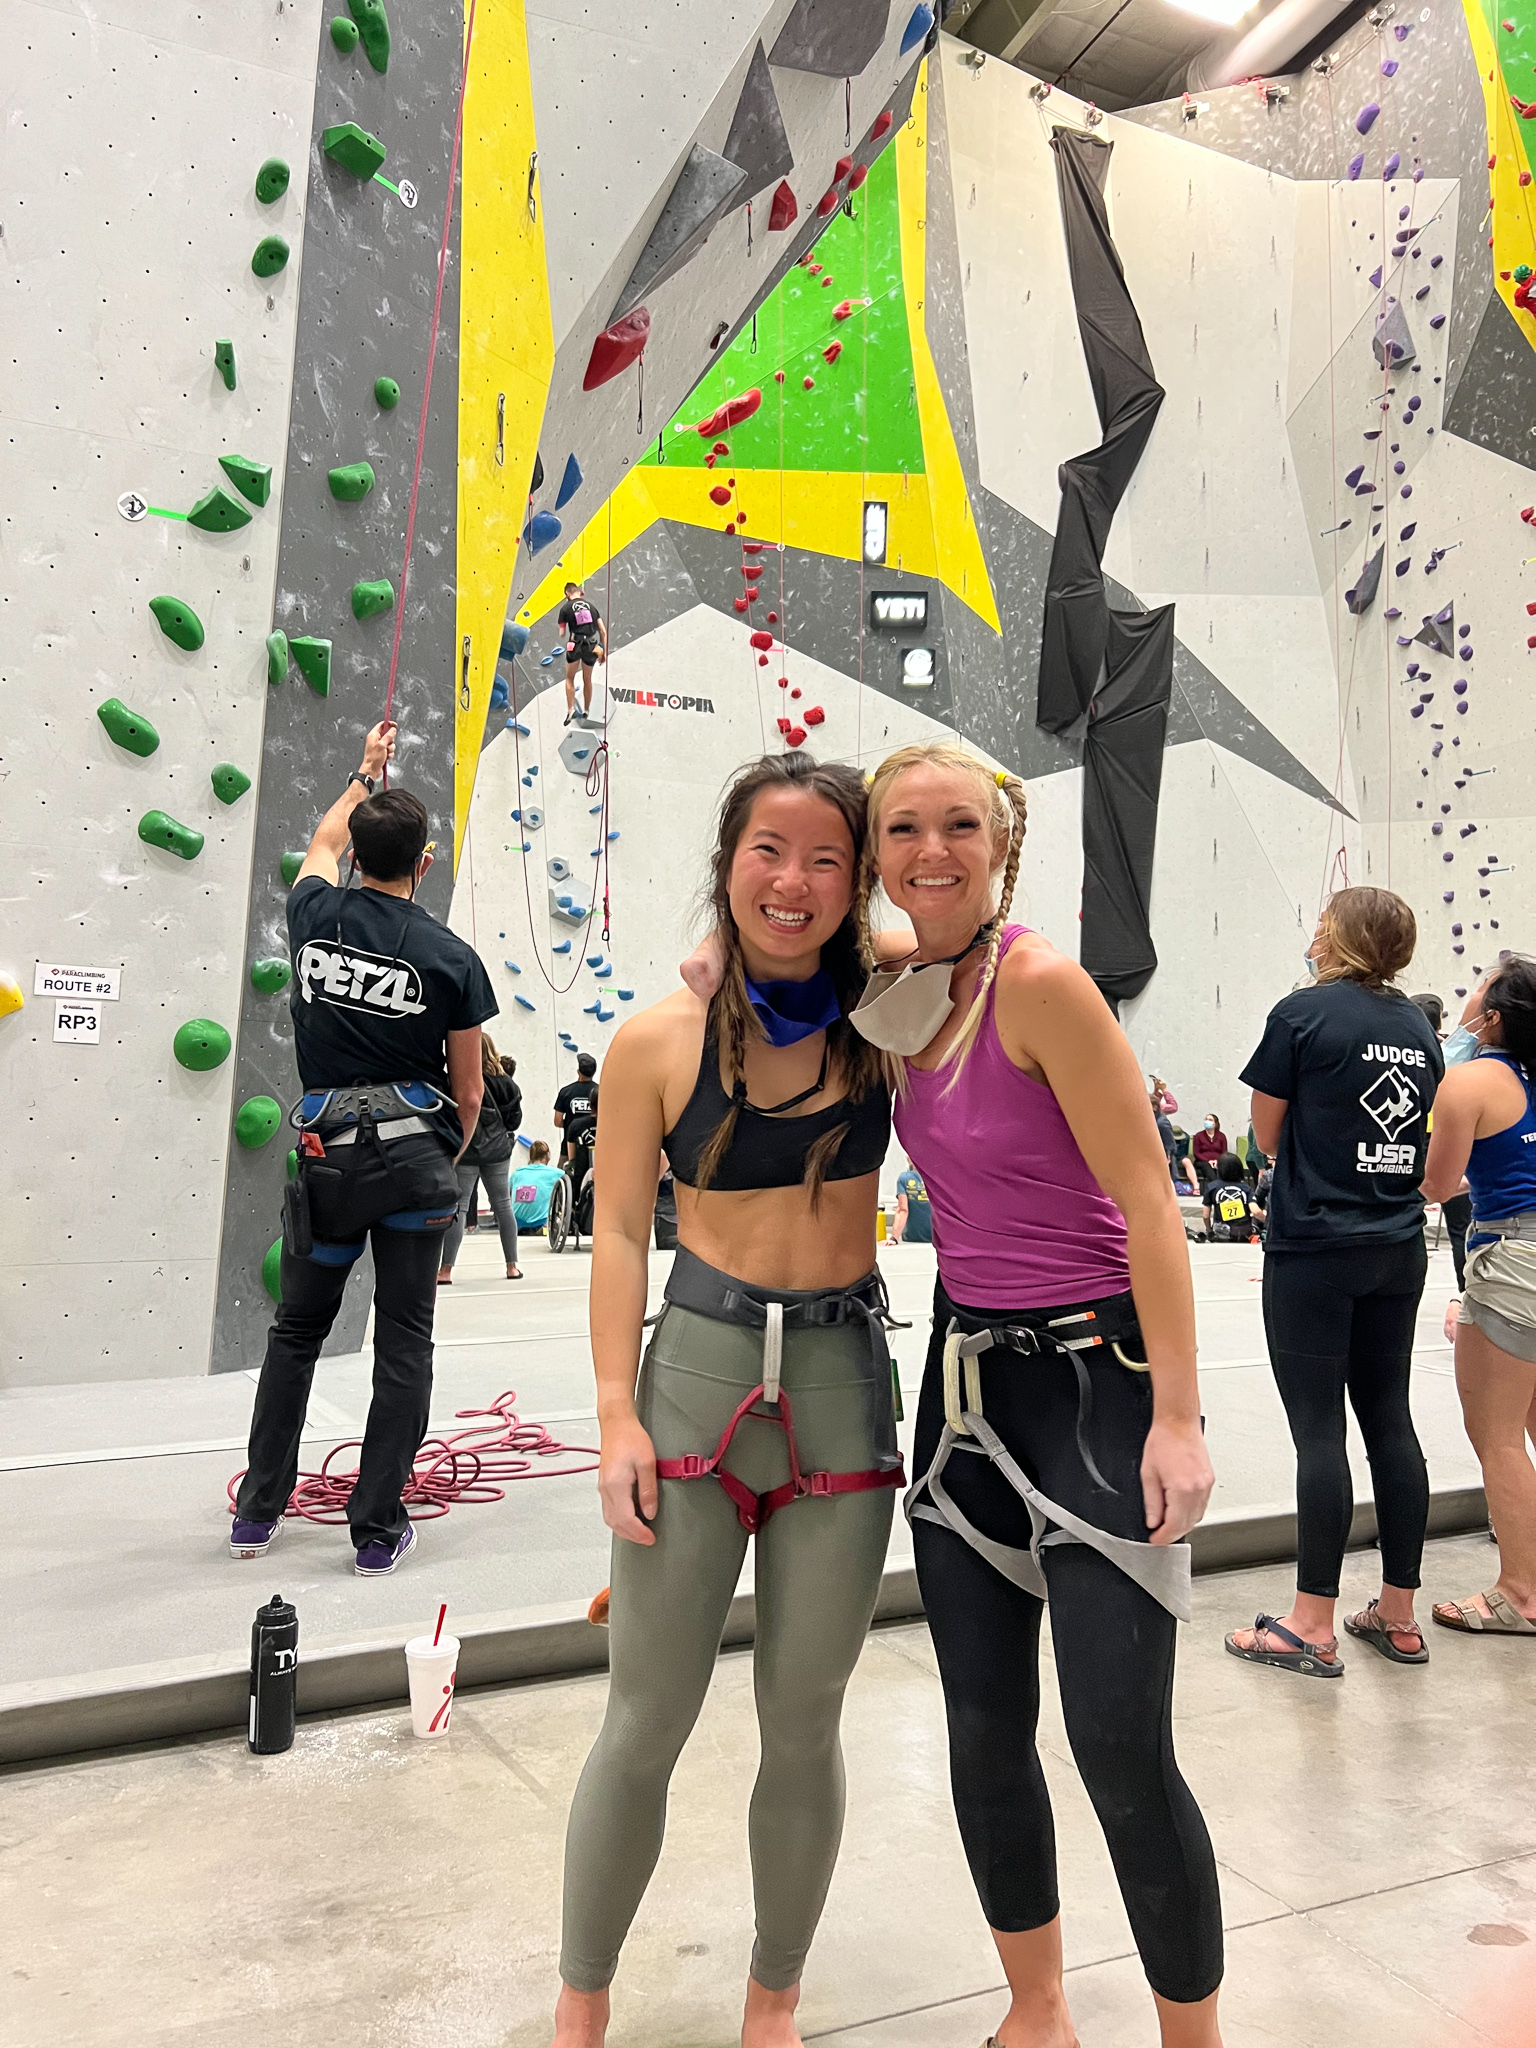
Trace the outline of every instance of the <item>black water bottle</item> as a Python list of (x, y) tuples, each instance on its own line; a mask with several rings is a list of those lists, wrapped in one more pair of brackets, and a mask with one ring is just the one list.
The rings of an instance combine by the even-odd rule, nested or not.
[(298, 1623), (296, 1609), (276, 1593), (269, 1604), (258, 1609), (252, 1630), (248, 1743), (252, 1753), (272, 1756), (287, 1751), (294, 1742), (296, 1715), (296, 1675), (298, 1656)]

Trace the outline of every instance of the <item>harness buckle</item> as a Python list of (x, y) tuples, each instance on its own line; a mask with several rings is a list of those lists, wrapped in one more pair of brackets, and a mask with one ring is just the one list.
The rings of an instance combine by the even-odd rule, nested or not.
[(828, 1471), (818, 1471), (805, 1476), (801, 1489), (802, 1495), (821, 1497), (831, 1496), (832, 1490), (832, 1474)]
[(685, 1454), (680, 1461), (682, 1470), (679, 1476), (685, 1479), (690, 1479), (706, 1476), (707, 1460), (700, 1454)]

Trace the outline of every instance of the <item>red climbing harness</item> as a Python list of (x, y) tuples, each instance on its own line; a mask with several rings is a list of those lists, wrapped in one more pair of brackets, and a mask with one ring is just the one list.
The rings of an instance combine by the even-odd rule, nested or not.
[[(739, 1523), (749, 1534), (756, 1534), (774, 1513), (800, 1499), (900, 1488), (905, 1482), (902, 1467), (837, 1473), (823, 1471), (804, 1474), (800, 1467), (789, 1396), (780, 1388), (776, 1405), (779, 1412), (751, 1413), (765, 1393), (765, 1385), (760, 1382), (736, 1409), (722, 1433), (712, 1457), (697, 1455), (655, 1460), (659, 1478), (685, 1480), (714, 1476), (736, 1506)], [(791, 1479), (761, 1494), (753, 1493), (738, 1477), (724, 1468), (723, 1462), (737, 1429), (744, 1419), (765, 1420), (784, 1429)]]

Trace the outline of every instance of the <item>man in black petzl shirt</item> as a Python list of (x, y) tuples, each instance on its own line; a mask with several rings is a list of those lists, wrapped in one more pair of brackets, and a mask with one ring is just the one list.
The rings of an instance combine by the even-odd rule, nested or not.
[(567, 1161), (574, 1159), (578, 1146), (589, 1146), (597, 1125), (598, 1087), (595, 1079), (597, 1064), (592, 1054), (582, 1053), (577, 1056), (577, 1080), (566, 1084), (558, 1091), (554, 1106), (554, 1122), (562, 1134), (562, 1158)]
[[(374, 791), (375, 779), (394, 751), (395, 727), (384, 723), (368, 733), (362, 765), (320, 823), (287, 901), (296, 1061), (304, 1088), (299, 1174), (285, 1206), (280, 1305), (269, 1336), (229, 1548), (239, 1558), (262, 1556), (279, 1532), (293, 1490), (313, 1368), (341, 1304), (349, 1272), (371, 1238), (374, 1256), (373, 1388), (357, 1479), (346, 1508), (360, 1576), (390, 1573), (415, 1544), (401, 1496), (426, 1429), (433, 1368), (432, 1331), (442, 1241), (458, 1203), (454, 1165), (477, 1121), (482, 1095), (480, 1026), (499, 1009), (477, 953), (413, 900), (431, 861), (426, 808), (407, 790)], [(349, 886), (338, 886), (338, 864), (351, 840)]]

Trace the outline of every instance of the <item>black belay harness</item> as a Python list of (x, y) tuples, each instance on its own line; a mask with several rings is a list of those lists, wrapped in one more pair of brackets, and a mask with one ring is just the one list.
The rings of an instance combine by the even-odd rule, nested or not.
[[(1049, 1599), (1039, 1554), (1046, 1546), (1077, 1543), (1096, 1549), (1180, 1620), (1191, 1620), (1191, 1553), (1188, 1543), (1156, 1545), (1107, 1533), (1044, 1496), (1031, 1482), (983, 1415), (979, 1357), (998, 1345), (1030, 1357), (1060, 1352), (1071, 1360), (1078, 1386), (1076, 1441), (1087, 1472), (1098, 1490), (1115, 1493), (1093, 1458), (1088, 1439), (1093, 1410), (1092, 1386), (1082, 1352), (1109, 1346), (1122, 1366), (1143, 1373), (1150, 1368), (1125, 1356), (1117, 1336), (1106, 1329), (1075, 1336), (1058, 1335), (1056, 1330), (1101, 1320), (1102, 1311), (1091, 1310), (1058, 1319), (1044, 1329), (964, 1312), (950, 1318), (943, 1355), (945, 1425), (930, 1469), (912, 1485), (903, 1506), (909, 1523), (919, 1518), (951, 1529), (1009, 1580), (1038, 1599)], [(1032, 1533), (1029, 1548), (1022, 1549), (988, 1538), (966, 1518), (942, 1484), (943, 1471), (955, 1451), (987, 1457), (1028, 1509)], [(1129, 1311), (1121, 1335), (1129, 1334), (1134, 1318)], [(933, 1506), (921, 1502), (925, 1490)]]
[[(742, 1528), (755, 1535), (775, 1512), (797, 1500), (900, 1487), (906, 1484), (900, 1454), (885, 1454), (877, 1467), (857, 1472), (801, 1472), (790, 1400), (780, 1383), (785, 1328), (830, 1328), (864, 1320), (869, 1337), (877, 1387), (895, 1383), (885, 1329), (907, 1326), (890, 1317), (884, 1281), (877, 1269), (849, 1288), (800, 1293), (752, 1287), (716, 1270), (682, 1246), (678, 1248), (665, 1287), (666, 1303), (716, 1320), (763, 1331), (763, 1379), (739, 1404), (723, 1430), (713, 1454), (656, 1460), (658, 1478), (684, 1480), (714, 1476), (735, 1505)], [(769, 1421), (784, 1429), (791, 1478), (760, 1495), (752, 1492), (723, 1462), (739, 1425), (748, 1418)], [(647, 1322), (660, 1322), (665, 1308)]]
[[(409, 1081), (396, 1083), (358, 1084), (345, 1088), (309, 1090), (289, 1112), (288, 1123), (301, 1133), (297, 1156), (297, 1172), (285, 1187), (283, 1205), (285, 1239), (291, 1256), (306, 1258), (313, 1254), (314, 1240), (310, 1204), (312, 1175), (339, 1182), (340, 1174), (324, 1165), (326, 1153), (359, 1144), (371, 1152), (385, 1181), (399, 1190), (398, 1176), (384, 1149), (386, 1145), (415, 1135), (443, 1136), (435, 1120), (441, 1110), (455, 1105), (431, 1082)], [(399, 1214), (410, 1213), (409, 1190), (400, 1190)]]

